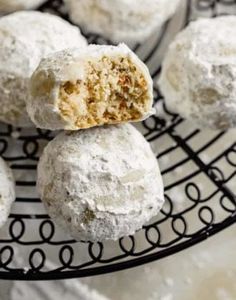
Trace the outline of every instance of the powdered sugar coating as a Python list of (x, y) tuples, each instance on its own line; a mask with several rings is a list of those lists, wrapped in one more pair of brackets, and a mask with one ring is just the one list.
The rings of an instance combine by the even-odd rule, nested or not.
[(11, 170), (0, 156), (0, 229), (5, 223), (10, 213), (11, 206), (15, 199), (15, 185), (12, 172)]
[(173, 15), (181, 0), (171, 0), (171, 6), (170, 1), (166, 0), (106, 0), (64, 0), (69, 12), (69, 14), (73, 22), (83, 27), (87, 31), (104, 35), (106, 37), (115, 41), (142, 41), (148, 37), (156, 28), (159, 28)]
[[(86, 70), (86, 66), (87, 62), (104, 57), (113, 57), (120, 56), (124, 58), (127, 57), (143, 75), (147, 84), (148, 96), (146, 101), (148, 102), (148, 109), (141, 119), (144, 119), (153, 114), (153, 82), (147, 67), (125, 44), (120, 44), (117, 46), (90, 45), (86, 48), (67, 49), (50, 55), (43, 59), (36, 70), (33, 74), (31, 80), (30, 85), (32, 96), (27, 103), (27, 111), (32, 120), (37, 127), (46, 129), (55, 130), (65, 129), (68, 130), (75, 130), (79, 129), (63, 117), (58, 105), (59, 94), (61, 85), (65, 82), (85, 81), (87, 77)], [(110, 80), (108, 76), (106, 80)]]
[(39, 6), (45, 2), (47, 1), (45, 0), (0, 0), (0, 14), (3, 13), (8, 13), (20, 10), (24, 10), (37, 8)]
[(30, 77), (42, 58), (51, 53), (70, 47), (86, 46), (86, 42), (80, 33), (79, 29), (71, 25), (67, 22), (56, 16), (44, 13), (36, 12), (28, 12), (19, 12), (0, 18), (0, 58), (1, 62), (0, 67), (0, 103), (1, 107), (0, 116), (1, 121), (17, 126), (28, 126), (32, 125), (25, 109), (25, 103), (30, 97), (28, 86)]
[(236, 35), (236, 16), (225, 16), (212, 19), (201, 19), (192, 23), (183, 31), (179, 33), (171, 45), (165, 59), (164, 58), (162, 73), (159, 81), (159, 85), (165, 99), (167, 106), (171, 111), (179, 113), (185, 118), (192, 120), (202, 127), (207, 126), (213, 129), (228, 129), (236, 126), (236, 39), (232, 37)]
[(46, 147), (38, 165), (38, 177), (37, 184), (40, 195), (51, 217), (77, 240), (101, 241), (108, 239), (116, 240), (120, 237), (133, 234), (145, 223), (158, 213), (164, 202), (163, 185), (157, 161), (149, 145), (144, 138), (131, 124), (105, 126), (74, 132), (64, 132), (60, 134), (51, 142)]

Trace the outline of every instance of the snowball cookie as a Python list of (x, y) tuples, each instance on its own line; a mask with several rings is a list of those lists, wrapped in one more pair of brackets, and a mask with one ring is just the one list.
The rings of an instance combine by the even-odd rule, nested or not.
[(32, 9), (36, 8), (46, 1), (47, 0), (0, 0), (0, 14), (3, 13), (8, 13), (13, 12), (19, 10)]
[(0, 156), (0, 228), (4, 225), (7, 220), (10, 213), (11, 206), (15, 199), (15, 185), (12, 172), (11, 170)]
[(111, 46), (91, 45), (86, 48), (74, 49), (70, 49), (55, 53), (42, 60), (39, 66), (34, 73), (31, 80), (31, 92), (32, 96), (27, 105), (28, 112), (33, 122), (40, 128), (55, 130), (61, 129), (74, 130), (107, 124), (112, 124), (130, 121), (139, 121), (149, 116), (153, 111), (152, 107), (153, 101), (153, 83), (147, 67), (138, 58), (126, 45), (122, 44), (118, 46)]
[(0, 108), (0, 121), (2, 121), (17, 126), (29, 126), (32, 124), (26, 112), (25, 101), (27, 102), (30, 96), (28, 87), (30, 77), (42, 58), (50, 53), (64, 49), (67, 47), (85, 46), (86, 42), (80, 33), (79, 29), (71, 25), (67, 22), (56, 16), (44, 13), (29, 11), (24, 12), (19, 12), (0, 18)]
[(91, 0), (64, 0), (65, 3), (68, 9), (69, 15), (72, 21), (77, 24), (82, 26), (86, 31), (100, 34), (114, 41), (142, 41), (146, 38), (157, 28), (159, 28), (173, 15), (181, 0), (171, 0), (171, 5), (169, 0)]
[(200, 126), (207, 126), (213, 129), (227, 129), (236, 126), (236, 38), (236, 16), (225, 16), (212, 19), (201, 19), (190, 24), (185, 30), (178, 34), (174, 41), (171, 45), (163, 63), (163, 68), (159, 83), (160, 89), (164, 96), (168, 108), (172, 111), (180, 114), (185, 118), (195, 121)]
[(96, 241), (111, 239), (115, 240), (123, 236), (131, 235), (154, 216), (158, 213), (164, 202), (163, 185), (157, 161), (149, 145), (139, 131), (129, 124), (124, 124), (95, 128), (73, 132), (63, 132), (47, 145), (38, 165), (38, 177), (37, 184), (40, 195), (51, 217), (77, 240)]

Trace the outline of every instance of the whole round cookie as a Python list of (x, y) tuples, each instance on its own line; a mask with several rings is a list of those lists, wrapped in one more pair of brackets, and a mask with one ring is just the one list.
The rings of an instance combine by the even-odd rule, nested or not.
[(10, 213), (11, 206), (15, 199), (15, 185), (13, 175), (11, 170), (0, 156), (0, 228), (4, 225), (7, 220)]
[(2, 14), (9, 13), (20, 10), (34, 9), (36, 8), (45, 2), (47, 1), (45, 0), (0, 0), (0, 15)]
[(206, 126), (215, 129), (228, 129), (236, 126), (236, 40), (234, 37), (236, 34), (236, 16), (223, 16), (211, 19), (201, 19), (190, 24), (185, 30), (178, 34), (170, 46), (163, 63), (161, 76), (159, 82), (160, 89), (165, 99), (166, 104), (169, 110), (178, 113), (184, 117), (193, 121), (202, 127)]
[(71, 130), (75, 130), (108, 124), (113, 124), (139, 121), (148, 117), (153, 111), (152, 107), (153, 101), (153, 81), (145, 64), (124, 44), (116, 46), (89, 45), (88, 47), (80, 49), (69, 49), (55, 53), (43, 59), (33, 75), (30, 83), (31, 97), (27, 103), (27, 110), (32, 120), (37, 127), (54, 130), (64, 129)]
[(1, 108), (0, 113), (0, 121), (17, 126), (28, 126), (32, 125), (26, 111), (25, 104), (30, 97), (28, 86), (30, 77), (42, 58), (51, 53), (70, 47), (81, 47), (86, 45), (86, 41), (77, 27), (71, 25), (67, 22), (56, 16), (49, 14), (31, 11), (17, 12), (7, 16), (0, 18), (0, 104)]
[(158, 163), (148, 143), (141, 134), (132, 125), (125, 124), (121, 125), (113, 125), (72, 132), (63, 132), (47, 145), (39, 162), (37, 185), (41, 197), (50, 216), (77, 240), (96, 241), (111, 239), (115, 240), (123, 236), (131, 235), (159, 212), (164, 202), (163, 185)]
[(68, 10), (71, 20), (75, 23), (82, 26), (85, 31), (97, 33), (115, 41), (142, 41), (148, 37), (156, 28), (159, 28), (173, 15), (181, 0), (171, 0), (171, 6), (169, 0), (99, 0), (64, 0)]

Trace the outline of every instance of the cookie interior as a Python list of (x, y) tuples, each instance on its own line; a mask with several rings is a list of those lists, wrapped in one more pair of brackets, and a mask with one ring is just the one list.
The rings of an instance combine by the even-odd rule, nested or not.
[(112, 57), (104, 56), (99, 59), (95, 59), (86, 62), (85, 67), (86, 75), (84, 81), (78, 80), (74, 82), (68, 81), (61, 84), (59, 95), (58, 106), (61, 116), (75, 128), (88, 128), (94, 126), (106, 124), (113, 124), (128, 121), (133, 121), (138, 120), (148, 113), (150, 102), (150, 93), (147, 80), (140, 69), (127, 57), (118, 56)]

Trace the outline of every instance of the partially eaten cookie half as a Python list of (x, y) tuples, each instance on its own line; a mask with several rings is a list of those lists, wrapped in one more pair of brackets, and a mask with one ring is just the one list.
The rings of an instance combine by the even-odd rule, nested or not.
[(116, 46), (111, 46), (91, 45), (84, 49), (70, 49), (58, 52), (43, 59), (34, 73), (31, 79), (31, 92), (32, 96), (30, 100), (27, 104), (27, 110), (33, 122), (40, 128), (55, 130), (61, 129), (72, 130), (82, 129), (109, 124), (140, 121), (150, 116), (153, 112), (152, 106), (153, 102), (153, 84), (152, 79), (146, 66), (126, 45), (122, 44)]

